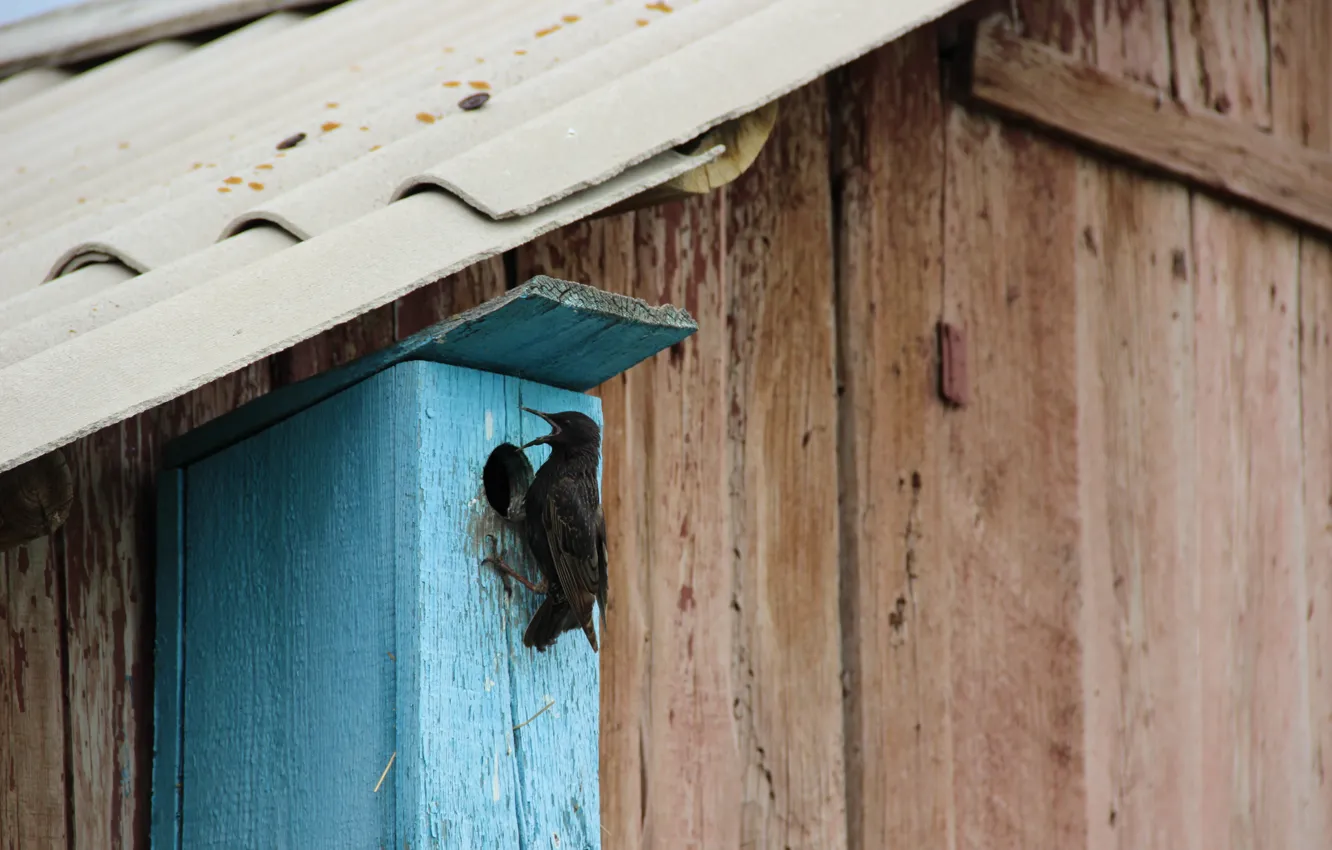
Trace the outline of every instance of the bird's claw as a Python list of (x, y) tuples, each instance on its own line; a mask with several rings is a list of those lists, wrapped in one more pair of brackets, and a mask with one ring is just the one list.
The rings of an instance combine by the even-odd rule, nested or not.
[(491, 542), (492, 554), (486, 556), (481, 563), (488, 564), (498, 572), (504, 578), (507, 589), (507, 579), (511, 577), (535, 593), (543, 594), (547, 593), (547, 585), (543, 582), (539, 584), (532, 582), (509, 567), (504, 560), (504, 555), (498, 548), (498, 543), (494, 534), (487, 534), (486, 538)]

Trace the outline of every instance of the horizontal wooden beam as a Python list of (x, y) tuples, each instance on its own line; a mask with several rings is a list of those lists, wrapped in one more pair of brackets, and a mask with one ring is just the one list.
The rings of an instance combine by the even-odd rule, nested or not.
[(1207, 110), (1193, 109), (1156, 90), (1099, 70), (1058, 51), (1014, 35), (1001, 18), (991, 18), (979, 26), (971, 63), (969, 94), (974, 101), (1029, 120), (1099, 148), (1184, 179), (1203, 187), (1332, 232), (1332, 156), (1276, 139), (1258, 129)]
[(73, 477), (63, 452), (58, 449), (0, 474), (0, 550), (23, 544), (55, 532), (64, 524), (70, 513), (74, 498)]

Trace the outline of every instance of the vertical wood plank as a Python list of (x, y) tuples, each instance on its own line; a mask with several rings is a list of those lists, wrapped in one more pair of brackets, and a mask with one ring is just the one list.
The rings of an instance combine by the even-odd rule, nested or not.
[(397, 340), (405, 338), (431, 325), (500, 295), (505, 291), (505, 274), (502, 256), (495, 256), (467, 268), (441, 280), (413, 291), (393, 303), (394, 329)]
[(1086, 842), (1080, 605), (1075, 323), (1075, 217), (1077, 170), (1075, 154), (1031, 134), (949, 104), (946, 129), (945, 256), (944, 319), (965, 329), (972, 391), (969, 407), (945, 418), (943, 557), (956, 571), (952, 657), (956, 846), (1074, 847)]
[(1195, 106), (1204, 106), (1262, 127), (1271, 127), (1271, 110), (1268, 84), (1267, 1), (1263, 0), (1171, 0), (1169, 9), (1177, 92), (1181, 100)]
[(0, 777), (0, 846), (6, 850), (28, 847), (65, 847), (67, 840), (66, 734), (61, 632), (63, 600), (57, 560), (49, 538), (44, 538), (0, 552)]
[(838, 233), (838, 352), (841, 371), (839, 457), (842, 563), (843, 656), (845, 661), (848, 846), (856, 850), (892, 847), (949, 848), (954, 830), (950, 659), (952, 574), (944, 558), (940, 466), (943, 409), (937, 397), (935, 327), (942, 310), (944, 127), (935, 31), (927, 27), (873, 53), (833, 77), (840, 200)]
[(846, 840), (840, 652), (834, 309), (827, 106), (823, 79), (786, 96), (777, 128), (753, 167), (730, 187), (727, 237), (731, 355), (729, 381), (732, 469), (730, 486), (739, 615), (736, 680), (739, 740), (745, 762), (741, 847), (840, 848)]
[[(1077, 261), (1079, 469), (1082, 557), (1088, 844), (1092, 848), (1200, 848), (1198, 827), (1202, 803), (1197, 571), (1195, 493), (1192, 249), (1188, 189), (1115, 164), (1079, 156)], [(1163, 1), (1137, 4), (1106, 4), (1095, 14), (1092, 52), (1100, 69), (1169, 89), (1171, 64), (1168, 11)], [(1088, 14), (1073, 0), (1065, 0), (1071, 14)]]
[[(1305, 635), (1307, 710), (1307, 757), (1289, 766), (1290, 772), (1303, 779), (1303, 840), (1307, 846), (1332, 846), (1332, 782), (1327, 761), (1332, 758), (1332, 351), (1329, 347), (1329, 334), (1332, 330), (1332, 246), (1324, 236), (1305, 232), (1300, 237), (1298, 323), (1304, 514)], [(1273, 134), (1324, 151), (1332, 150), (1332, 17), (1332, 5), (1298, 0), (1270, 0)]]
[[(1198, 495), (1201, 584), (1202, 709), (1204, 798), (1202, 840), (1204, 847), (1301, 846), (1305, 773), (1291, 768), (1307, 758), (1309, 742), (1306, 689), (1304, 547), (1298, 332), (1298, 237), (1289, 227), (1196, 195), (1192, 215), (1197, 270), (1195, 280), (1196, 326)], [(1226, 106), (1236, 120), (1270, 126), (1266, 55), (1261, 10), (1256, 3), (1194, 2), (1191, 28), (1172, 27), (1181, 98), (1194, 105)]]
[(275, 385), (280, 386), (297, 382), (349, 362), (365, 354), (385, 347), (396, 339), (394, 319), (394, 304), (387, 304), (349, 320), (271, 357)]

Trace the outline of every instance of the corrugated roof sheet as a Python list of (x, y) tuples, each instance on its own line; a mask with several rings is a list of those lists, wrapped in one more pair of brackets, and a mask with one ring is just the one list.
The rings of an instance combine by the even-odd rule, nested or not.
[[(961, 4), (959, 0), (696, 0), (692, 2), (353, 0), (315, 14), (279, 11), (196, 47), (172, 40), (152, 42), (86, 73), (16, 86), (0, 124), (0, 423), (0, 471), (159, 403), (464, 267), (698, 167), (720, 150), (685, 157), (672, 149)], [(458, 102), (480, 92), (491, 97), (480, 109), (464, 110)], [(0, 30), (0, 48), (15, 41)]]

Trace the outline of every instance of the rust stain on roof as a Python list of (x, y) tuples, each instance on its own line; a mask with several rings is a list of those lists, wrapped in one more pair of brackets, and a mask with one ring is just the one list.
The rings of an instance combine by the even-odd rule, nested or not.
[(321, 125), (321, 130), (324, 132), (329, 132), (338, 128), (341, 126), (340, 122), (334, 122), (330, 121), (325, 123)]
[(455, 88), (460, 86), (462, 82), (455, 80), (450, 80), (442, 83), (443, 87), (451, 88)]
[(382, 148), (382, 145), (378, 144), (377, 144), (369, 148), (369, 152), (373, 152), (378, 150)]
[(562, 16), (563, 21), (568, 24), (573, 24), (581, 20), (580, 16), (572, 14), (567, 14)]
[(664, 13), (670, 13), (674, 11), (672, 7), (665, 2), (659, 2), (650, 3), (645, 5), (646, 8)]
[(256, 170), (271, 170), (273, 167), (273, 165), (269, 163), (264, 163), (256, 166)]
[(325, 107), (329, 109), (333, 109), (338, 107), (339, 103), (334, 101), (326, 102)]
[(232, 190), (228, 187), (222, 186), (224, 187), (218, 187), (217, 190), (220, 193), (228, 193)]
[(415, 117), (419, 121), (426, 124), (433, 124), (436, 120), (435, 116), (427, 112), (418, 112)]
[(489, 91), (491, 87), (488, 82), (482, 81), (470, 81), (469, 86), (474, 89), (480, 91)]
[(230, 176), (225, 178), (223, 182), (227, 184), (237, 185), (243, 182), (242, 178), (238, 176)]
[(257, 182), (252, 181), (247, 184), (252, 190), (256, 191), (260, 191), (264, 189), (264, 184)]
[(536, 31), (535, 36), (539, 38), (544, 37), (555, 32), (561, 28), (558, 24)]
[(514, 49), (514, 55), (521, 56), (526, 55), (527, 51), (522, 49)]
[(645, 19), (636, 19), (636, 24), (640, 27), (644, 27), (649, 25), (649, 21)]
[(124, 150), (130, 148), (130, 143), (127, 141), (123, 141), (118, 144), (119, 149)]

